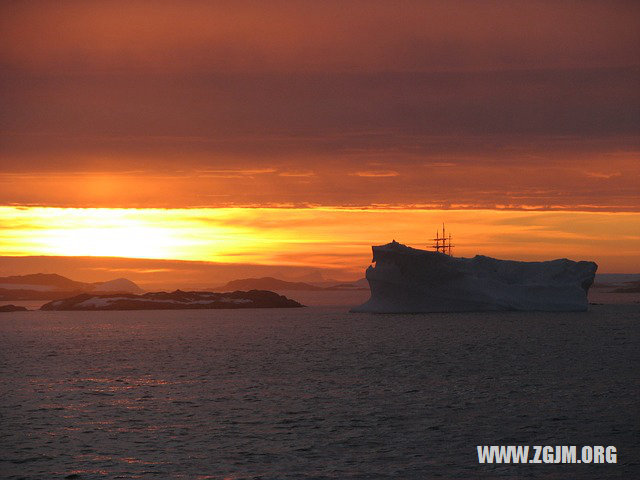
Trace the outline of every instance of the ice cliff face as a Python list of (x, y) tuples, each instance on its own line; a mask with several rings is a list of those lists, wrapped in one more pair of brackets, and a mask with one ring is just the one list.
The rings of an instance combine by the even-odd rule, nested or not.
[(457, 258), (440, 253), (411, 248), (394, 241), (384, 246), (372, 246), (374, 266), (370, 266), (365, 272), (371, 291), (371, 299), (351, 311), (358, 312), (396, 313), (511, 310), (582, 311), (588, 308), (587, 292), (593, 282), (597, 266), (594, 262), (583, 261), (577, 262), (565, 259), (540, 262), (526, 262), (501, 260), (479, 255), (472, 258)]

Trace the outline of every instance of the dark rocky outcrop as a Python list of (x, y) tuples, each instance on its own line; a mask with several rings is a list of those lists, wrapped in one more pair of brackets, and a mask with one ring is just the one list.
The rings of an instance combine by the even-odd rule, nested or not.
[(127, 294), (94, 295), (90, 294), (82, 294), (69, 298), (50, 302), (42, 306), (40, 310), (83, 310), (87, 311), (106, 310), (164, 310), (187, 309), (229, 309), (252, 308), (288, 308), (303, 307), (300, 303), (270, 291), (261, 290), (237, 291), (224, 293), (206, 292), (188, 292), (177, 290), (173, 292), (152, 292), (141, 295)]
[(14, 304), (9, 304), (7, 305), (0, 305), (0, 312), (11, 312), (24, 311), (28, 311), (27, 307), (12, 305)]

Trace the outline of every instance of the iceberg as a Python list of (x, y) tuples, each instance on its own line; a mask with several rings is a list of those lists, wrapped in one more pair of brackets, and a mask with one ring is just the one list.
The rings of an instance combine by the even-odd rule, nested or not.
[(480, 255), (471, 258), (455, 257), (440, 252), (417, 249), (393, 241), (385, 245), (372, 247), (373, 253), (372, 265), (367, 268), (366, 276), (371, 292), (371, 298), (360, 306), (353, 308), (351, 312), (396, 313), (451, 312), (515, 310), (530, 311), (585, 311), (588, 307), (587, 293), (594, 280), (597, 264), (590, 261), (575, 261), (564, 259), (536, 262), (502, 260)]

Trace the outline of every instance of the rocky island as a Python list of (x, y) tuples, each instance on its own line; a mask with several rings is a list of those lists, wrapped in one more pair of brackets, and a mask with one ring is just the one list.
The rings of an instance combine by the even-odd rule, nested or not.
[(28, 311), (27, 307), (12, 305), (14, 304), (8, 304), (6, 305), (0, 305), (0, 312), (13, 312), (24, 311)]
[(222, 293), (208, 292), (188, 292), (177, 290), (173, 292), (151, 292), (140, 295), (132, 294), (113, 294), (103, 295), (81, 294), (65, 299), (52, 301), (43, 305), (40, 310), (60, 310), (67, 311), (78, 310), (87, 311), (110, 310), (158, 310), (195, 309), (229, 309), (252, 308), (288, 308), (303, 307), (300, 303), (270, 291), (261, 290), (239, 291)]
[(455, 257), (439, 251), (430, 251), (415, 249), (394, 241), (385, 245), (372, 247), (374, 264), (366, 269), (366, 277), (370, 285), (371, 299), (351, 311), (357, 312), (398, 313), (483, 311), (502, 310), (551, 311), (584, 311), (588, 308), (587, 293), (593, 282), (597, 266), (595, 262), (563, 259), (538, 262), (528, 262), (504, 260), (478, 255), (472, 258)]

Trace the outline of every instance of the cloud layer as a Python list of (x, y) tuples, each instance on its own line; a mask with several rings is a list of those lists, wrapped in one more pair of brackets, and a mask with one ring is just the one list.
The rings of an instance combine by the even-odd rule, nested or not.
[(411, 2), (92, 2), (69, 1), (62, 4), (4, 2), (0, 7), (0, 96), (0, 204), (95, 206), (351, 205), (444, 206), (617, 210), (640, 210), (637, 184), (640, 180), (640, 72), (638, 58), (640, 5), (636, 2)]

